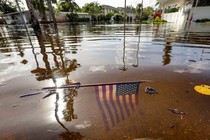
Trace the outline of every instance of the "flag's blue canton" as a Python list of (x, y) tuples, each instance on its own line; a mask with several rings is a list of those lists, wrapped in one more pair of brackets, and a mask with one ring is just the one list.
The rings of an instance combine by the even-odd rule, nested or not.
[(141, 83), (137, 82), (139, 83), (127, 83), (117, 84), (116, 93), (116, 95), (119, 95), (117, 96), (122, 95), (137, 94), (138, 94), (139, 88), (139, 84)]

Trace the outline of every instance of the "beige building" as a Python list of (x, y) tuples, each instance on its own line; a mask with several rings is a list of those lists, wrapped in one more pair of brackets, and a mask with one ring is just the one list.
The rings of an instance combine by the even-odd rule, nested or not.
[[(125, 10), (125, 8), (123, 7), (117, 7), (117, 8), (107, 5), (101, 5), (101, 6), (104, 10), (104, 14), (107, 15), (107, 13), (112, 12), (118, 12), (124, 14)], [(133, 9), (126, 9), (126, 12), (127, 18), (130, 22), (131, 21), (135, 20), (135, 13), (131, 10)]]
[(110, 12), (113, 12), (118, 10), (114, 7), (107, 5), (101, 5), (101, 6), (104, 10), (104, 15), (106, 15)]

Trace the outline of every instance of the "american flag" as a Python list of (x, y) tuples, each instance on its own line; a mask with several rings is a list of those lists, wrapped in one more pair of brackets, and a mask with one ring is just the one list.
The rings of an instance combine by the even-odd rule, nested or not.
[(104, 123), (107, 130), (110, 130), (110, 128), (115, 126), (119, 123), (124, 120), (131, 115), (132, 112), (134, 112), (135, 107), (138, 103), (138, 96), (139, 86), (140, 82), (134, 82), (132, 83), (122, 83), (111, 85), (109, 85), (95, 86), (96, 98), (99, 108), (101, 112)]

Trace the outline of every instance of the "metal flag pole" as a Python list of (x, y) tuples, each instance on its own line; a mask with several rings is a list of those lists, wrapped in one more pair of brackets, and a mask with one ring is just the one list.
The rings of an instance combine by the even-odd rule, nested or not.
[(81, 85), (80, 82), (70, 84), (59, 86), (49, 87), (45, 87), (38, 91), (33, 92), (25, 94), (23, 94), (19, 96), (20, 98), (36, 95), (46, 92), (47, 92), (46, 90), (50, 91), (50, 93), (43, 98), (45, 98), (57, 92), (54, 91), (57, 89), (64, 89), (73, 88), (88, 87), (102, 86), (109, 85), (124, 84), (131, 84), (140, 83), (138, 84), (143, 83), (149, 83), (154, 82), (156, 81), (148, 80), (141, 80), (139, 81), (134, 81), (122, 82), (118, 82), (102, 83), (86, 84)]
[(122, 84), (126, 84), (139, 83), (144, 83), (155, 82), (151, 80), (142, 80), (138, 81), (134, 81), (120, 82), (115, 82), (105, 83), (101, 83), (85, 84), (81, 85), (78, 81), (78, 83), (74, 83), (60, 86), (55, 87), (57, 86), (51, 87), (45, 87), (41, 89), (44, 90), (53, 90), (57, 89), (72, 88), (87, 87), (99, 86), (108, 85)]

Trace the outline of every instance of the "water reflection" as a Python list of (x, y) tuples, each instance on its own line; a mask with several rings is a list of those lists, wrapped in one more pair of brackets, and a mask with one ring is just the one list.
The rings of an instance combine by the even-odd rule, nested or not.
[[(42, 28), (42, 32), (38, 33), (31, 30), (30, 26), (28, 27), (29, 31), (28, 35), (25, 29), (20, 26), (0, 26), (1, 34), (0, 43), (1, 45), (0, 52), (4, 57), (11, 58), (15, 54), (18, 58), (15, 60), (28, 67), (37, 67), (29, 71), (36, 75), (36, 80), (40, 81), (53, 78), (52, 74), (63, 77), (67, 76), (69, 72), (74, 71), (82, 65), (89, 66), (90, 71), (94, 67), (103, 67), (102, 71), (107, 72), (107, 68), (110, 62), (112, 66), (116, 67), (122, 71), (127, 71), (131, 66), (138, 67), (140, 60), (142, 66), (149, 65), (157, 66), (174, 65), (180, 65), (175, 61), (171, 61), (171, 54), (178, 51), (180, 53), (180, 47), (185, 48), (181, 51), (186, 51), (190, 48), (204, 48), (206, 49), (210, 47), (210, 37), (208, 32), (189, 32), (182, 31), (178, 32), (174, 32), (170, 24), (141, 25), (142, 29), (139, 28), (139, 24), (81, 24), (76, 25), (62, 24), (58, 26), (58, 32), (56, 33), (50, 24), (41, 26)], [(203, 54), (201, 59), (208, 61), (209, 59), (208, 54)], [(178, 56), (174, 55), (173, 60), (179, 59)], [(28, 44), (28, 36), (32, 39)], [(34, 62), (31, 62), (31, 56), (33, 56)], [(159, 53), (163, 56), (158, 57)], [(149, 60), (153, 57), (153, 61)], [(138, 57), (141, 53), (141, 58)], [(17, 65), (17, 62), (12, 64)]]
[(171, 56), (172, 46), (170, 42), (166, 42), (165, 46), (163, 50), (164, 51), (163, 60), (163, 66), (170, 64), (171, 60)]
[[(167, 65), (167, 70), (174, 72), (201, 73), (208, 72), (210, 68), (210, 48), (210, 37), (208, 32), (174, 32), (169, 25), (141, 25), (143, 29), (137, 24), (102, 24), (90, 25), (92, 24), (74, 25), (62, 24), (58, 26), (58, 33), (48, 25), (42, 26), (42, 32), (38, 32), (29, 30), (29, 35), (22, 30), (16, 27), (12, 27), (0, 26), (0, 76), (4, 81), (9, 82), (19, 80), (23, 77), (30, 75), (27, 81), (22, 81), (21, 85), (26, 88), (24, 84), (30, 84), (32, 88), (39, 83), (43, 86), (49, 86), (48, 83), (52, 81), (53, 86), (70, 83), (75, 79), (89, 83), (113, 80), (119, 80), (141, 78), (142, 75), (147, 76), (152, 74), (151, 78), (158, 78), (158, 73), (154, 67), (163, 68)], [(64, 132), (59, 135), (64, 139), (82, 139), (83, 136), (80, 133), (71, 131), (69, 125), (80, 119), (75, 112), (76, 108), (74, 100), (78, 94), (75, 89), (67, 89), (69, 90), (56, 91), (53, 103), (55, 102), (55, 108), (53, 115), (57, 122), (56, 124), (63, 128)], [(107, 112), (107, 118), (105, 122), (110, 124), (103, 124), (103, 118), (96, 120), (92, 122), (88, 120), (83, 121), (86, 126), (74, 125), (76, 129), (83, 128), (91, 132), (93, 127), (106, 127), (111, 129), (113, 126), (117, 129), (124, 126), (119, 124), (134, 112), (135, 101), (129, 104), (130, 98), (125, 98), (121, 97), (120, 102), (111, 99), (107, 101), (112, 113)], [(120, 104), (123, 111), (115, 111), (114, 106), (120, 108)], [(27, 36), (30, 36), (31, 41), (29, 44)], [(99, 113), (96, 108), (90, 108), (96, 112)], [(116, 122), (110, 119), (115, 116)], [(139, 71), (139, 66), (145, 70)], [(127, 111), (124, 103), (128, 106)], [(16, 94), (16, 89), (12, 89)], [(97, 104), (92, 103), (97, 108)], [(98, 122), (95, 124), (96, 121), (100, 121), (100, 125)], [(123, 71), (122, 75), (119, 71)], [(26, 99), (31, 101), (32, 99)]]
[(136, 53), (136, 64), (131, 65), (134, 67), (138, 67), (139, 65), (139, 56), (140, 42), (141, 28), (141, 23), (140, 26), (139, 25), (136, 29), (136, 33), (138, 36), (137, 48)]
[[(55, 77), (64, 77), (68, 76), (71, 71), (75, 71), (76, 69), (76, 68), (80, 67), (80, 64), (78, 64), (76, 59), (70, 60), (69, 59), (65, 57), (65, 48), (62, 47), (62, 43), (63, 44), (61, 39), (59, 39), (58, 33), (50, 35), (49, 31), (51, 30), (45, 25), (46, 32), (43, 33), (45, 33), (43, 36), (41, 32), (36, 32), (35, 30), (35, 34), (38, 40), (40, 48), (40, 53), (41, 53), (43, 57), (42, 59), (45, 65), (45, 68), (40, 68), (38, 63), (36, 54), (33, 52), (36, 62), (37, 68), (31, 71), (33, 73), (38, 77), (36, 78), (38, 81), (45, 80), (52, 78), (54, 81)], [(49, 62), (49, 58), (48, 53), (45, 49), (49, 47), (51, 47), (52, 52), (49, 54), (52, 54), (53, 55), (54, 67), (52, 66), (52, 62)], [(48, 45), (49, 46), (44, 45), (49, 43), (47, 42), (50, 42), (50, 46)], [(31, 49), (34, 50), (34, 49), (35, 48)]]
[(126, 53), (125, 55), (126, 49), (126, 43), (125, 30), (125, 21), (124, 23), (124, 27), (123, 30), (124, 28), (123, 36), (124, 34), (123, 43), (123, 56), (122, 57), (123, 67), (120, 68), (120, 70), (125, 71), (129, 68), (126, 68), (125, 63), (125, 57)]
[[(73, 89), (68, 89), (64, 91), (64, 97), (63, 102), (67, 103), (65, 108), (62, 112), (63, 112), (64, 118), (67, 121), (71, 121), (73, 119), (77, 119), (77, 115), (74, 114), (74, 106), (73, 108), (74, 97), (77, 96), (77, 91)], [(83, 136), (78, 132), (74, 132), (69, 130), (60, 120), (60, 116), (58, 115), (59, 105), (59, 97), (60, 99), (59, 94), (61, 94), (57, 92), (56, 94), (55, 109), (55, 116), (56, 120), (60, 126), (66, 130), (67, 131), (63, 132), (60, 134), (58, 135), (64, 140), (68, 140), (70, 139), (75, 140), (79, 140), (83, 138)]]

